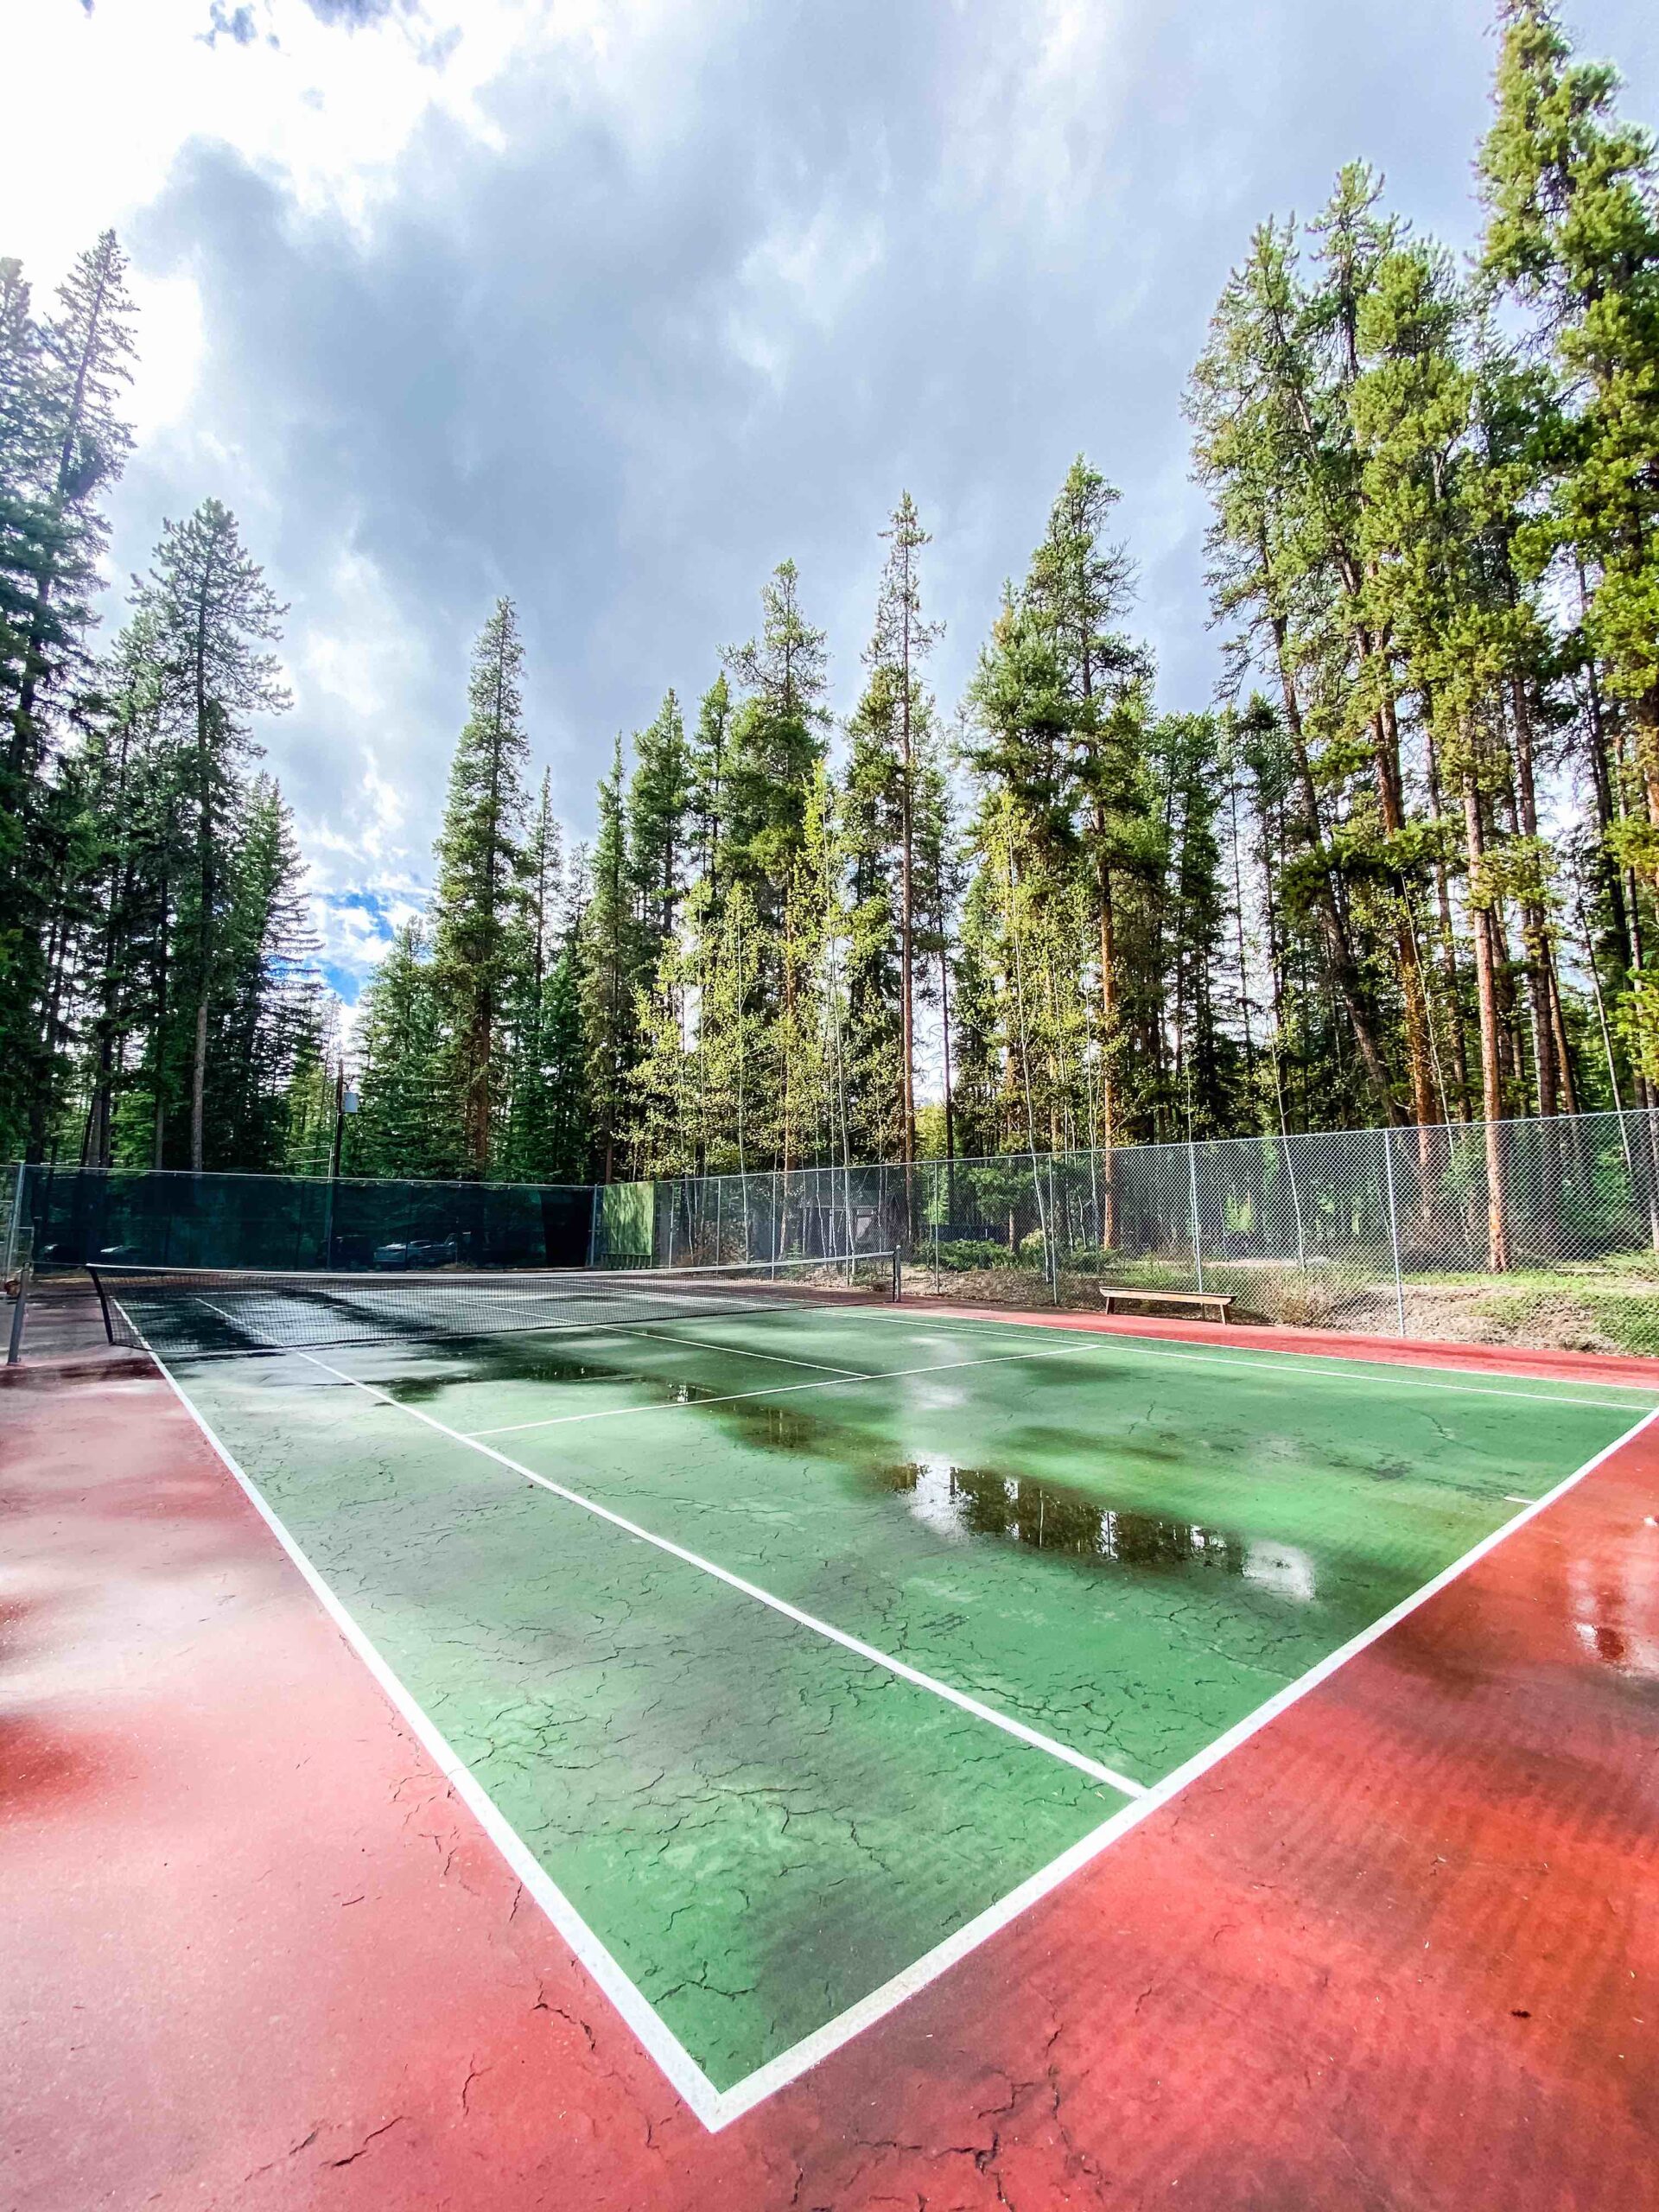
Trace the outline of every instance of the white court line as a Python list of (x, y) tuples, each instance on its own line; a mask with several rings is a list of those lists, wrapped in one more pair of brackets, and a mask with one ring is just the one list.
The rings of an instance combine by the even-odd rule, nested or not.
[[(1368, 1382), (1384, 1372), (1402, 1388), (1493, 1396), (1552, 1404), (1577, 1405), (1612, 1411), (1637, 1409), (1618, 1399), (1577, 1397), (1554, 1392), (1497, 1389), (1488, 1385), (1422, 1381), (1402, 1363), (1360, 1358), (1335, 1352), (1289, 1351), (1262, 1359), (1208, 1351), (1173, 1349), (1178, 1340), (1077, 1329), (1066, 1332), (1063, 1346), (1005, 1357), (1056, 1357), (1083, 1349), (1114, 1350), (1126, 1344), (1158, 1348), (1148, 1355), (1201, 1364), (1252, 1369), (1281, 1376), (1295, 1375), (1305, 1380)], [(575, 1334), (616, 1338), (648, 1332), (635, 1325), (561, 1321), (515, 1329), (508, 1333), (517, 1337), (546, 1333)], [(964, 1317), (930, 1317), (930, 1326), (1033, 1336), (1052, 1333), (1046, 1325)], [(939, 1363), (939, 1368), (869, 1370), (869, 1379), (942, 1370), (948, 1366), (995, 1363), (989, 1360)], [(407, 1343), (407, 1332), (390, 1330), (383, 1336), (364, 1336), (352, 1340), (354, 1348)], [(270, 1342), (266, 1350), (273, 1356), (334, 1347), (324, 1338), (316, 1346)], [(1652, 1402), (1652, 1395), (1637, 1385), (1610, 1382), (1600, 1388), (1626, 1392), (1641, 1402)], [(890, 1319), (868, 1307), (831, 1310), (859, 1313), (860, 1318), (877, 1318), (884, 1326), (897, 1326), (900, 1317), (894, 1312)], [(251, 1357), (246, 1348), (192, 1354), (188, 1357), (214, 1359)], [(688, 1338), (671, 1339), (689, 1347), (718, 1351), (740, 1349)], [(195, 1301), (239, 1329), (246, 1325), (238, 1318), (202, 1298)], [(124, 1307), (112, 1299), (144, 1350), (153, 1351)], [(486, 1436), (550, 1424), (525, 1422), (476, 1433)], [(679, 1401), (613, 1411), (664, 1411)], [(463, 1332), (450, 1338), (429, 1338), (430, 1342), (475, 1340)], [(1366, 1371), (1357, 1374), (1337, 1363), (1344, 1359)], [(689, 1326), (700, 1320), (721, 1320), (734, 1317), (694, 1316)], [(1434, 1370), (1441, 1375), (1472, 1372), (1448, 1367)], [(861, 1370), (831, 1370), (858, 1378)], [(608, 1414), (558, 1418), (608, 1418)], [(920, 1317), (906, 1313), (903, 1318), (907, 1324)], [(707, 1399), (690, 1402), (715, 1403), (731, 1401)], [(733, 1395), (739, 1397), (766, 1394), (758, 1392)]]
[[(1177, 1341), (1078, 1329), (1069, 1333), (1068, 1349), (1118, 1349), (1125, 1344), (1159, 1347), (1151, 1356), (1227, 1368), (1255, 1369), (1281, 1376), (1295, 1374), (1305, 1379), (1368, 1382), (1384, 1374), (1405, 1388), (1592, 1407), (1609, 1411), (1637, 1410), (1612, 1398), (1576, 1398), (1559, 1392), (1505, 1389), (1472, 1383), (1454, 1383), (1420, 1380), (1402, 1363), (1361, 1360), (1351, 1355), (1288, 1351), (1264, 1359), (1202, 1351), (1165, 1350)], [(1650, 1404), (1658, 1392), (1647, 1392), (1636, 1383), (1609, 1382), (1597, 1387), (1625, 1392)], [(968, 1319), (963, 1324), (971, 1328), (1022, 1332), (1022, 1324)], [(1336, 1364), (1345, 1357), (1367, 1371), (1357, 1375)], [(1023, 1325), (1035, 1333), (1052, 1333), (1048, 1325)], [(954, 1325), (941, 1317), (937, 1325), (942, 1328)], [(1438, 1370), (1444, 1374), (1467, 1373), (1471, 1370)], [(1057, 1356), (1033, 1352), (1033, 1357)]]
[[(610, 1418), (717, 1406), (759, 1397), (846, 1387), (849, 1380), (880, 1381), (993, 1364), (1017, 1363), (1026, 1359), (1064, 1357), (1065, 1347), (992, 1356), (977, 1359), (938, 1363), (912, 1368), (847, 1372), (844, 1376), (822, 1382), (761, 1387), (753, 1390), (702, 1398), (659, 1401), (501, 1426), (470, 1433), (467, 1440)], [(726, 1350), (729, 1347), (719, 1346), (706, 1349)]]
[(609, 1333), (628, 1336), (642, 1336), (688, 1349), (711, 1351), (809, 1369), (846, 1379), (871, 1379), (870, 1371), (853, 1370), (824, 1363), (728, 1344), (709, 1345), (693, 1338), (689, 1338), (638, 1325), (618, 1328)]
[[(845, 1387), (847, 1379), (880, 1381), (1027, 1360), (1065, 1357), (1078, 1349), (1105, 1349), (1082, 1333), (1059, 1346), (1031, 1346), (1018, 1352), (911, 1367), (848, 1373), (844, 1378), (823, 1382), (779, 1386), (698, 1399), (662, 1401), (498, 1426), (471, 1433), (476, 1437), (491, 1437), (599, 1420), (721, 1405), (758, 1397)], [(1472, 1385), (1441, 1384), (1413, 1381), (1408, 1387), (1527, 1400), (1537, 1398), (1547, 1403), (1586, 1406), (1609, 1412), (1638, 1410), (1613, 1400), (1580, 1399), (1557, 1395), (1500, 1390)], [(1154, 1355), (1197, 1360), (1198, 1363), (1262, 1368), (1273, 1374), (1298, 1373), (1271, 1361), (1262, 1362), (1178, 1353)], [(1370, 1375), (1353, 1375), (1339, 1370), (1317, 1377), (1363, 1383), (1372, 1380)], [(1377, 1364), (1387, 1369), (1391, 1382), (1395, 1372), (1385, 1362)], [(715, 1351), (732, 1349), (727, 1346), (708, 1346)], [(690, 1345), (695, 1340), (675, 1338)]]
[(1036, 1874), (893, 1979), (721, 2094), (718, 2126), (723, 2127), (783, 2088), (937, 1980), (1128, 1832), (1394, 1628), (1629, 1443), (1659, 1417), (1656, 1407), (1618, 1438), (1373, 1624), (1324, 1659)]
[(1111, 1844), (1296, 1703), (1585, 1478), (1659, 1418), (1656, 1408), (1374, 1624), (1271, 1698), (1235, 1726), (902, 1972), (724, 2092), (718, 2091), (528, 1848), (323, 1580), (155, 1351), (146, 1345), (163, 1377), (283, 1547), (327, 1611), (517, 1875), (707, 2131), (718, 2132), (785, 2087), (940, 1977), (1106, 1850)]
[(525, 1890), (547, 1916), (573, 1954), (639, 2040), (641, 2045), (706, 2129), (712, 2133), (726, 2124), (721, 2094), (543, 1866), (334, 1592), (152, 1347), (144, 1344), (163, 1378), (295, 1566), (334, 1624), (429, 1756), (447, 1785), (467, 1807)]
[(372, 1383), (359, 1380), (308, 1351), (298, 1355), (334, 1377), (435, 1432), (485, 1456), (530, 1483), (709, 1575), (774, 1611), (877, 1666), (1128, 1796), (1139, 1796), (1147, 1787), (855, 1637), (696, 1553), (653, 1532), (596, 1501), (531, 1469)]

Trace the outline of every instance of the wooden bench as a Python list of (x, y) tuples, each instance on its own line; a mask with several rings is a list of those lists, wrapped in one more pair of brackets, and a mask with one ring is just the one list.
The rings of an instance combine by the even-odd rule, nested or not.
[(1230, 1295), (1205, 1293), (1181, 1294), (1142, 1287), (1101, 1285), (1100, 1293), (1107, 1314), (1114, 1311), (1114, 1301), (1168, 1306), (1212, 1309), (1219, 1324), (1225, 1326), (1234, 1299)]

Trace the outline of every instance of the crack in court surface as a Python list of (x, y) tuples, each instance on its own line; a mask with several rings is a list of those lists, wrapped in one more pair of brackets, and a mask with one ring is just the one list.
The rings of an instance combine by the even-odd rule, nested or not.
[[(620, 1452), (560, 1415), (545, 1424), (564, 1482), (326, 1360), (313, 1389), (258, 1384), (250, 1361), (192, 1374), (190, 1386), (248, 1464), (242, 1478), (404, 1702), (434, 1732), (516, 1869), (706, 2121), (721, 2125), (904, 1997), (1086, 1859), (1350, 1647), (1502, 1521), (1508, 1490), (1467, 1471), (1426, 1501), (1407, 1467), (1368, 1466), (1332, 1393), (1336, 1441), (1294, 1450), (1261, 1427), (1249, 1394), (1286, 1403), (1259, 1380), (1219, 1379), (1233, 1426), (1225, 1449), (1183, 1462), (1170, 1440), (1193, 1414), (1185, 1382), (1138, 1455), (1113, 1461), (1126, 1491), (1110, 1510), (1085, 1500), (1126, 1372), (1145, 1418), (1149, 1362), (1104, 1371), (1067, 1345), (689, 1399), (671, 1460), (633, 1436)], [(1484, 1390), (1462, 1415), (1469, 1469), (1503, 1466), (1546, 1496), (1586, 1427), (1580, 1414), (1511, 1414)], [(1275, 1518), (1322, 1494), (1361, 1501), (1358, 1547), (1332, 1523), (1310, 1544), (1272, 1535)], [(1261, 1535), (1228, 1526), (1217, 1485), (1233, 1480), (1254, 1420)], [(958, 1369), (1000, 1375), (1032, 1359), (1051, 1362), (1042, 1393), (938, 1389)], [(429, 1395), (477, 1395), (457, 1361), (408, 1359), (403, 1373)], [(1140, 1712), (1144, 1749), (1124, 1768), (1077, 1751)], [(1190, 1488), (1203, 1510), (1142, 1511), (1132, 1494)], [(687, 1362), (753, 1352), (652, 1332)], [(1633, 1409), (1592, 1400), (1607, 1430)], [(1073, 1457), (1069, 1484), (1049, 1469), (1063, 1446)], [(905, 1456), (906, 1423), (933, 1448)], [(877, 1483), (868, 1466), (912, 1471)]]

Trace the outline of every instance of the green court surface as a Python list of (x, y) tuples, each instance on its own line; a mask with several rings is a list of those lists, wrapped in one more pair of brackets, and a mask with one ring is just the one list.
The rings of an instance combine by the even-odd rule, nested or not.
[(610, 1333), (502, 1336), (472, 1343), (200, 1360), (175, 1366), (178, 1384), (321, 1582), (521, 1840), (560, 1897), (717, 2093), (769, 2068), (893, 1982), (1262, 1709), (1629, 1430), (1650, 1406), (1636, 1390), (925, 1318), (898, 1310), (737, 1314)]

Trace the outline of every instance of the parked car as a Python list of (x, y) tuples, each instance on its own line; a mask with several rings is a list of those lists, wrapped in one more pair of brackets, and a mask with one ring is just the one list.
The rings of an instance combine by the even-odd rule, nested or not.
[(372, 1263), (378, 1268), (404, 1269), (440, 1267), (454, 1263), (458, 1257), (457, 1240), (453, 1234), (444, 1240), (413, 1240), (389, 1243), (374, 1248)]

